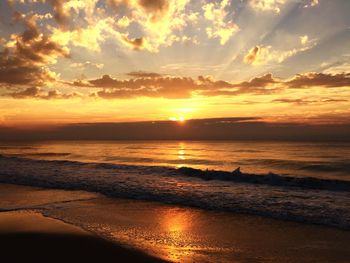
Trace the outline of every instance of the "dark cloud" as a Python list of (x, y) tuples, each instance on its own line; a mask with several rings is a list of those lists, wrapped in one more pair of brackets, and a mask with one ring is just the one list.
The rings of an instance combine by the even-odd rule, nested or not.
[(120, 81), (112, 78), (111, 76), (107, 75), (103, 75), (102, 78), (88, 81), (95, 87), (110, 88), (124, 87), (123, 86), (123, 81)]
[(198, 79), (199, 83), (200, 83), (202, 88), (200, 89), (207, 89), (228, 88), (232, 88), (233, 86), (232, 84), (226, 81), (221, 80), (217, 80), (217, 81), (210, 77), (199, 76)]
[(350, 85), (350, 73), (331, 74), (319, 73), (307, 73), (303, 74), (299, 74), (297, 75), (292, 79), (283, 83), (290, 88), (305, 88), (314, 86), (323, 87), (330, 87), (328, 88), (337, 87), (349, 87)]
[(162, 75), (157, 73), (149, 72), (140, 71), (136, 71), (134, 72), (130, 72), (126, 74), (126, 75), (137, 78), (155, 78), (162, 77)]
[(52, 5), (53, 9), (53, 16), (58, 24), (62, 27), (60, 28), (66, 29), (69, 23), (69, 13), (64, 10), (63, 6), (66, 1), (67, 0), (48, 0), (51, 5)]
[(151, 14), (151, 20), (156, 21), (160, 20), (163, 16), (169, 9), (169, 0), (139, 0), (139, 5), (147, 12)]
[[(248, 81), (232, 84), (227, 82), (222, 85), (216, 85), (218, 89), (209, 89), (203, 92), (202, 91), (202, 95), (211, 96), (234, 96), (245, 93), (258, 94), (260, 95), (276, 93), (282, 89), (280, 86), (271, 86), (271, 85), (280, 83), (280, 80), (276, 79), (271, 74), (267, 74), (260, 77), (256, 77)], [(216, 81), (216, 83), (220, 83), (220, 81)]]
[(128, 44), (131, 48), (137, 51), (142, 50), (144, 47), (144, 41), (142, 37), (140, 38), (130, 39), (126, 36), (123, 36), (122, 39), (124, 42), (124, 43)]
[(135, 78), (127, 80), (120, 80), (114, 79), (108, 75), (104, 75), (102, 78), (88, 81), (96, 88), (105, 88), (101, 91), (97, 92), (97, 95), (103, 98), (121, 98), (140, 97), (144, 96), (151, 97), (182, 98), (186, 98), (190, 97), (192, 91), (202, 88), (201, 85), (191, 78), (181, 77), (169, 77), (147, 78)]
[(61, 46), (56, 42), (52, 41), (50, 37), (40, 33), (36, 24), (36, 16), (26, 16), (17, 12), (14, 15), (15, 21), (21, 22), (25, 27), (24, 33), (17, 35), (13, 34), (12, 39), (13, 41), (11, 45), (4, 48), (0, 53), (0, 83), (12, 85), (33, 85), (40, 86), (55, 79), (55, 74), (49, 70), (46, 66), (55, 63), (56, 59), (60, 57), (69, 57), (69, 51)]
[[(142, 73), (137, 73), (127, 74), (137, 77), (129, 80), (121, 80), (115, 79), (108, 75), (104, 75), (101, 79), (89, 80), (89, 84), (97, 88), (104, 88), (104, 90), (97, 92), (97, 95), (104, 98), (126, 98), (143, 96), (152, 97), (181, 98), (191, 97), (193, 91), (205, 96), (232, 96), (244, 93), (267, 94), (275, 93), (280, 89), (276, 88), (270, 88), (268, 85), (279, 82), (269, 74), (245, 82), (234, 84), (221, 80), (215, 80), (210, 77), (199, 76), (197, 79), (186, 77), (178, 77), (162, 76), (156, 73)], [(77, 82), (78, 86), (92, 87), (85, 83)]]
[(72, 82), (64, 82), (62, 83), (66, 84), (70, 86), (77, 87), (89, 87), (94, 88), (94, 87), (90, 82), (82, 80), (76, 80)]
[(16, 99), (26, 99), (30, 98), (41, 99), (45, 99), (49, 100), (52, 99), (67, 99), (75, 97), (80, 97), (80, 95), (76, 93), (67, 94), (63, 94), (56, 90), (50, 90), (46, 92), (41, 89), (42, 88), (36, 87), (30, 87), (21, 90), (5, 94), (5, 96), (8, 96), (12, 97)]
[(249, 50), (249, 51), (244, 58), (244, 62), (247, 64), (253, 64), (256, 60), (260, 51), (260, 47), (258, 46), (257, 46), (253, 48)]
[(23, 98), (34, 97), (38, 96), (40, 92), (40, 88), (36, 87), (31, 87), (17, 92), (9, 93), (8, 95), (13, 97), (14, 98)]
[(103, 88), (102, 91), (97, 92), (97, 95), (103, 98), (119, 98), (142, 97), (142, 96), (151, 97), (180, 98), (187, 98), (192, 96), (192, 92), (200, 92), (227, 88), (231, 88), (234, 86), (228, 82), (220, 80), (216, 81), (208, 77), (199, 76), (197, 80), (189, 77), (185, 77), (163, 76), (156, 73), (134, 73), (130, 75), (139, 76), (139, 77), (126, 80), (121, 80), (115, 79), (108, 75), (105, 75), (98, 79), (88, 81), (90, 85), (86, 85), (86, 83), (77, 82), (77, 84), (81, 86), (90, 87)]
[(240, 82), (242, 83), (235, 84), (236, 87), (245, 88), (263, 88), (272, 84), (275, 84), (281, 82), (277, 79), (275, 79), (271, 73), (269, 73), (259, 77), (256, 77), (248, 81)]
[(161, 12), (165, 10), (169, 7), (169, 1), (167, 0), (139, 0), (139, 4), (145, 9), (149, 11), (154, 12), (160, 11)]
[(34, 64), (29, 63), (21, 58), (15, 55), (11, 54), (9, 50), (5, 49), (4, 51), (0, 52), (0, 83), (4, 84), (13, 85), (36, 85), (40, 86), (45, 84), (46, 82), (50, 82), (55, 80), (55, 76), (47, 69)]

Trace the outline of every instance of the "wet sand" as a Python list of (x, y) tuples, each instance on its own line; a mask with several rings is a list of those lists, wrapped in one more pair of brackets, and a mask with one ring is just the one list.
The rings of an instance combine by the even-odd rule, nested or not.
[[(228, 213), (133, 200), (107, 198), (98, 194), (75, 191), (54, 190), (10, 185), (0, 185), (0, 209), (7, 210), (22, 209), (17, 212), (0, 212), (0, 224), (1, 242), (5, 241), (15, 249), (10, 255), (28, 248), (25, 244), (32, 244), (24, 254), (35, 252), (36, 256), (43, 251), (39, 248), (48, 244), (47, 238), (53, 242), (48, 255), (61, 257), (61, 262), (70, 249), (76, 252), (77, 257), (82, 255), (90, 257), (108, 254), (117, 259), (123, 251), (129, 256), (138, 253), (128, 248), (137, 249), (156, 257), (175, 262), (348, 262), (350, 255), (350, 232), (328, 227), (289, 222), (253, 216)], [(143, 262), (145, 254), (137, 259), (127, 262)], [(96, 253), (85, 247), (87, 246), (96, 248)], [(29, 209), (38, 211), (34, 213), (23, 209)], [(40, 213), (50, 217), (43, 217)], [(104, 238), (114, 242), (110, 243)]]
[(4, 212), (0, 213), (0, 241), (1, 253), (0, 258), (1, 262), (107, 262), (111, 260), (114, 262), (164, 262), (140, 252), (125, 248), (103, 239), (72, 225), (67, 224), (55, 219), (44, 217), (42, 214), (30, 211)]

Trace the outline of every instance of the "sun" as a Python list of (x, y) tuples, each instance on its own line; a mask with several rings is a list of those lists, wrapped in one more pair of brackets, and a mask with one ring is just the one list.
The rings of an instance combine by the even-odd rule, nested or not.
[(169, 120), (178, 122), (183, 123), (184, 123), (186, 119), (184, 118), (186, 117), (181, 117), (183, 116), (179, 117), (170, 117)]

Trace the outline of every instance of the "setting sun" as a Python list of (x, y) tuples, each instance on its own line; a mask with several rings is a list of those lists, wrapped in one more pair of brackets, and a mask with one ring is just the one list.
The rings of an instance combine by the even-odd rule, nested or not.
[(185, 118), (183, 117), (172, 117), (168, 119), (172, 121), (183, 122), (181, 123), (185, 122)]

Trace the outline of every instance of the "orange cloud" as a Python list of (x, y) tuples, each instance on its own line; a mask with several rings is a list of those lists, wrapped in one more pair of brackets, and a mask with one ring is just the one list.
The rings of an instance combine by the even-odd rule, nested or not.
[[(276, 78), (270, 73), (245, 81), (234, 83), (222, 80), (216, 80), (211, 77), (205, 76), (198, 76), (197, 78), (185, 77), (178, 77), (167, 75), (163, 75), (152, 72), (137, 71), (126, 73), (131, 79), (120, 79), (114, 78), (109, 75), (104, 75), (100, 78), (87, 80), (78, 80), (70, 82), (61, 82), (64, 84), (76, 88), (91, 90), (96, 90), (88, 95), (78, 95), (82, 97), (90, 96), (97, 98), (112, 99), (145, 97), (174, 99), (185, 98), (190, 98), (196, 96), (224, 96), (231, 97), (243, 94), (260, 95), (282, 94), (292, 89), (302, 88), (304, 89), (317, 87), (320, 88), (343, 88), (350, 87), (350, 73), (335, 74), (317, 73), (311, 73), (299, 74), (291, 78), (287, 79)], [(43, 95), (42, 89), (30, 87), (26, 89), (3, 95), (15, 98), (24, 98), (31, 97), (47, 99), (50, 98), (71, 98), (73, 94), (53, 94)], [(342, 102), (337, 98), (331, 97), (332, 101), (318, 98), (317, 101), (296, 97), (298, 98), (278, 99), (272, 102), (280, 102), (298, 104), (311, 104), (321, 102), (327, 103), (336, 102)]]
[(282, 88), (274, 86), (274, 84), (279, 84), (280, 80), (273, 77), (271, 73), (246, 81), (238, 83), (232, 83), (221, 80), (215, 80), (210, 77), (199, 76), (197, 79), (186, 77), (179, 77), (165, 76), (155, 73), (144, 72), (133, 72), (126, 74), (133, 77), (132, 79), (124, 80), (115, 79), (108, 75), (105, 75), (98, 79), (86, 81), (76, 81), (67, 84), (72, 86), (92, 88), (98, 88), (103, 89), (93, 94), (96, 96), (104, 98), (122, 98), (145, 97), (183, 98), (193, 97), (194, 93), (205, 96), (232, 96), (245, 93), (260, 94), (270, 94), (278, 91)]
[(188, 98), (194, 95), (209, 96), (234, 96), (244, 94), (266, 95), (279, 93), (290, 88), (300, 88), (319, 87), (323, 88), (336, 87), (345, 87), (350, 86), (350, 73), (338, 74), (335, 75), (322, 73), (309, 73), (297, 75), (290, 79), (284, 79), (276, 78), (270, 73), (266, 74), (262, 76), (253, 78), (250, 80), (237, 83), (232, 83), (222, 80), (215, 80), (211, 77), (200, 76), (196, 79), (188, 77), (180, 77), (166, 76), (155, 73), (139, 71), (141, 72), (133, 72), (126, 74), (134, 78), (124, 80), (116, 79), (106, 74), (100, 78), (86, 81), (74, 81), (68, 84), (71, 86), (102, 89), (92, 94), (97, 97), (106, 98), (124, 98), (147, 97), (182, 98)]
[(310, 72), (312, 73), (299, 74), (294, 77), (290, 80), (285, 82), (285, 85), (289, 87), (290, 88), (295, 88), (318, 87), (331, 87), (329, 88), (336, 87), (350, 87), (350, 73), (329, 74), (323, 73), (318, 73)]

